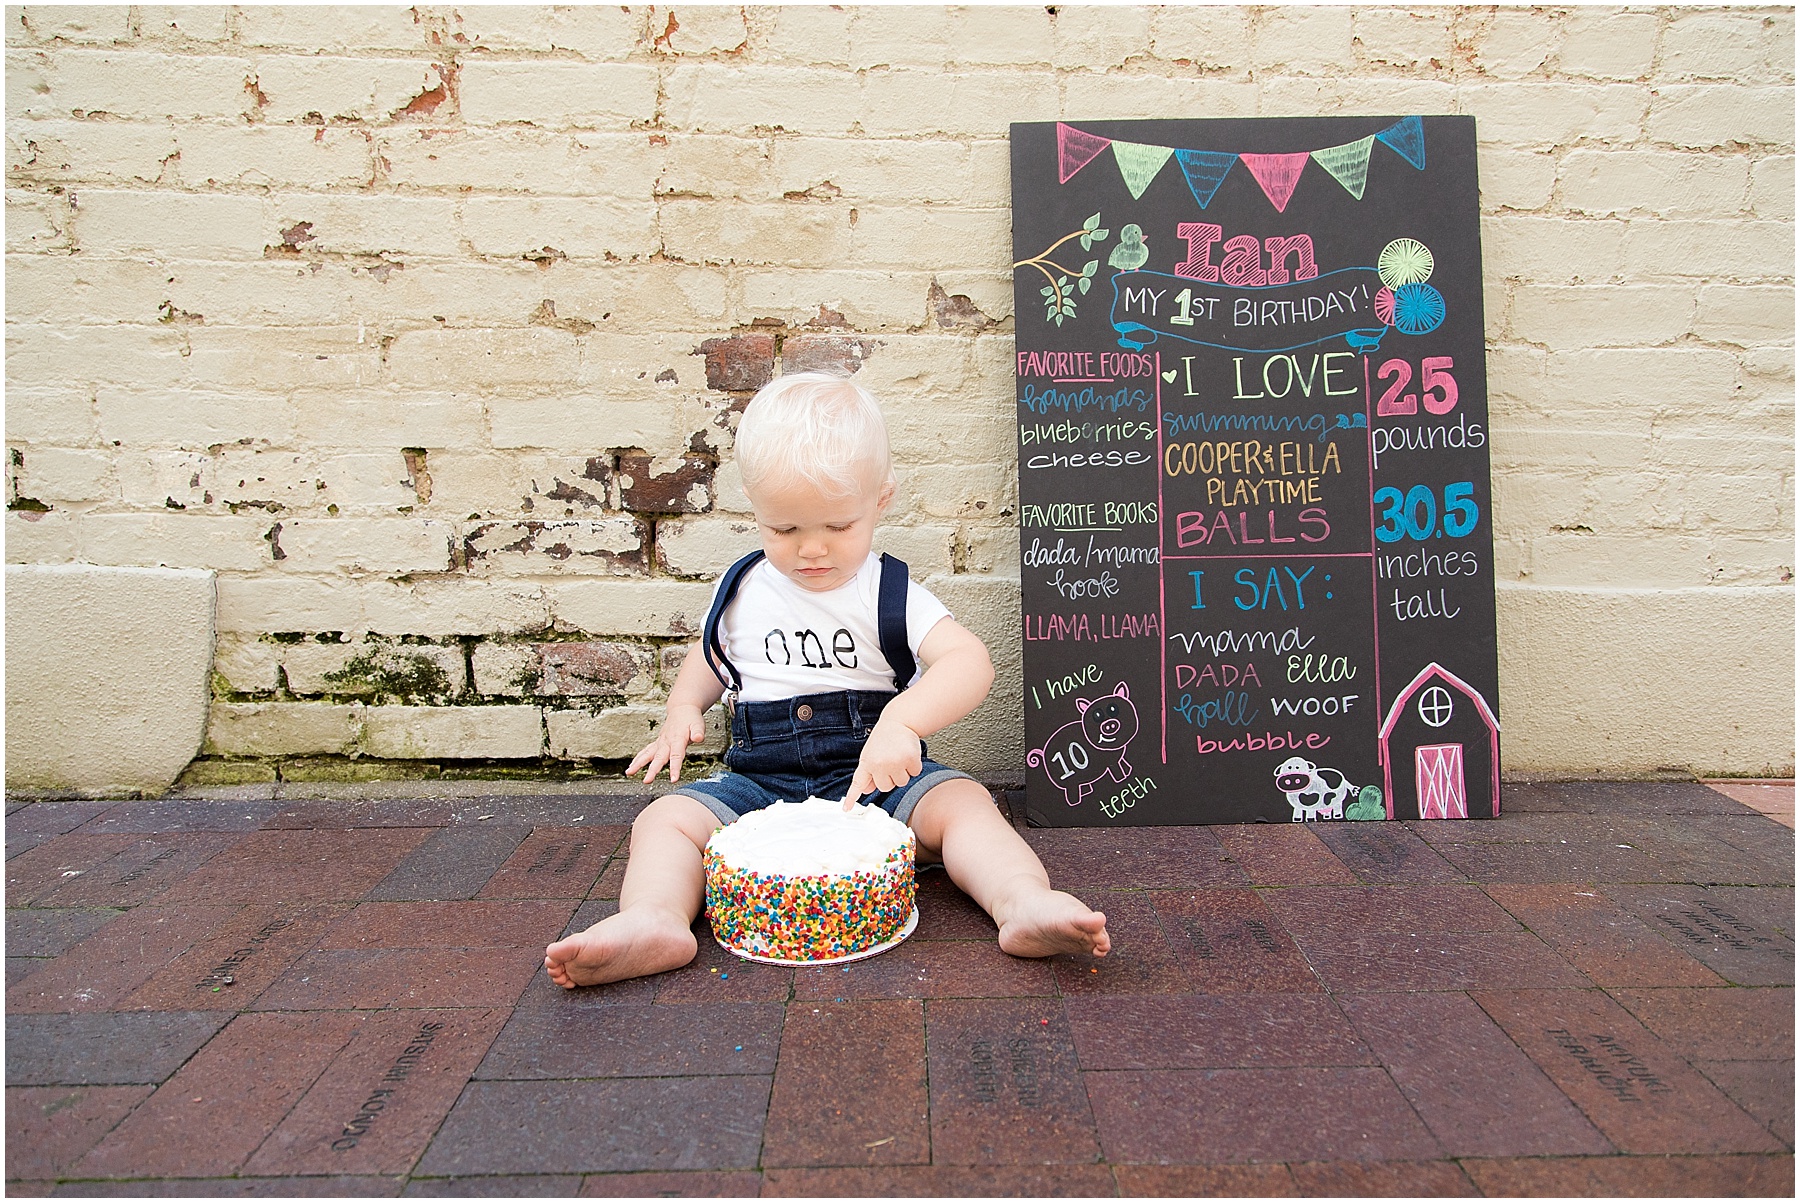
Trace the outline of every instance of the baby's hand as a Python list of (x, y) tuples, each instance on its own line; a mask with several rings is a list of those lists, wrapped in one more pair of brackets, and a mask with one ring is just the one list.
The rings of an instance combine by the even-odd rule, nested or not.
[(865, 743), (849, 791), (843, 800), (843, 806), (846, 811), (863, 795), (876, 790), (885, 791), (901, 787), (921, 770), (921, 740), (917, 733), (897, 721), (884, 719), (878, 722)]
[(638, 753), (626, 771), (627, 778), (636, 773), (641, 767), (645, 769), (644, 784), (652, 783), (666, 763), (670, 784), (678, 783), (681, 766), (688, 746), (703, 740), (705, 732), (704, 721), (701, 711), (691, 706), (671, 706), (655, 739)]

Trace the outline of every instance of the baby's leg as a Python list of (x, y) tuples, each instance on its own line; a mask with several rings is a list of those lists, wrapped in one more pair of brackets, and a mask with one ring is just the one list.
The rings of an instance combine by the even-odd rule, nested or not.
[(1051, 889), (1045, 870), (1035, 854), (999, 812), (987, 791), (974, 781), (958, 777), (929, 790), (908, 818), (923, 853), (942, 859), (952, 880), (975, 900), (998, 924), (1000, 948), (1015, 956), (1038, 957), (1067, 952), (1104, 956), (1111, 949), (1103, 914), (1091, 910), (1072, 895)]
[(696, 955), (697, 943), (690, 927), (703, 902), (702, 850), (719, 821), (709, 809), (692, 797), (674, 794), (656, 799), (638, 815), (632, 826), (629, 857), (618, 913), (574, 935), (547, 946), (544, 965), (550, 977), (566, 989), (658, 973), (685, 965)]

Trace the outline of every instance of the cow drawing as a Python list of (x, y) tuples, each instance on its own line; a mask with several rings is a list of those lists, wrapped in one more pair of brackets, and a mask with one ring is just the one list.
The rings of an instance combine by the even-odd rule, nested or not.
[(1285, 795), (1293, 811), (1292, 822), (1343, 819), (1346, 801), (1358, 795), (1357, 787), (1351, 784), (1340, 771), (1332, 768), (1321, 768), (1299, 756), (1285, 761), (1274, 770), (1277, 786)]
[(1027, 765), (1043, 768), (1054, 785), (1061, 789), (1068, 804), (1077, 806), (1103, 776), (1124, 784), (1132, 770), (1125, 758), (1126, 747), (1139, 730), (1139, 718), (1123, 681), (1114, 691), (1096, 699), (1074, 699), (1080, 717), (1056, 729), (1042, 747), (1028, 751)]

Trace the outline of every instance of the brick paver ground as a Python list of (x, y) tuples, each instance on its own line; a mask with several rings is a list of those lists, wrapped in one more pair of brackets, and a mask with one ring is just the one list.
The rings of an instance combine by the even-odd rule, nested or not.
[(998, 952), (988, 920), (937, 871), (921, 876), (920, 928), (899, 950), (846, 968), (784, 969), (730, 959), (705, 933), (693, 965), (652, 979), (564, 993), (539, 968), (545, 941), (614, 910), (635, 798), (589, 795), (282, 797), (280, 792), (131, 802), (12, 801), (7, 808), (7, 1193), (15, 1195), (1793, 1195), (1794, 1184), (1794, 832), (1753, 806), (1700, 783), (1509, 786), (1499, 821), (1027, 832), (1057, 880), (1109, 913), (1115, 955), (1025, 962)]

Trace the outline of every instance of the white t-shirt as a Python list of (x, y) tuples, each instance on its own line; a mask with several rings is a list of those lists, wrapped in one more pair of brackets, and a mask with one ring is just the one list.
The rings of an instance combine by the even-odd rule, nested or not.
[[(878, 600), (881, 569), (878, 555), (871, 553), (852, 580), (827, 592), (808, 591), (781, 574), (764, 558), (747, 570), (736, 595), (720, 619), (720, 638), (727, 656), (742, 678), (742, 701), (768, 701), (841, 690), (890, 691), (895, 688), (893, 670), (879, 647)], [(950, 611), (929, 590), (910, 580), (906, 606), (907, 640), (920, 673), (924, 670), (918, 654), (924, 637)]]

